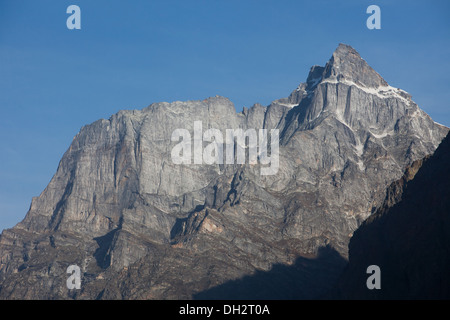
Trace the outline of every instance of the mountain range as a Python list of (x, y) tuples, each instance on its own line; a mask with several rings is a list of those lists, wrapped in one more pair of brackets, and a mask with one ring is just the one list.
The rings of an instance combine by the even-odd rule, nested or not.
[[(400, 257), (388, 258), (402, 250), (401, 238), (395, 250), (386, 254), (387, 243), (379, 239), (386, 226), (392, 235), (400, 230), (411, 237), (407, 213), (391, 221), (389, 211), (399, 206), (406, 173), (418, 167), (434, 153), (448, 132), (448, 128), (435, 122), (415, 103), (407, 92), (391, 86), (349, 45), (340, 44), (324, 66), (312, 66), (306, 80), (286, 97), (274, 101), (268, 106), (256, 104), (237, 113), (234, 104), (226, 97), (216, 96), (201, 100), (154, 103), (141, 110), (125, 110), (81, 128), (61, 160), (55, 174), (41, 195), (32, 199), (30, 208), (24, 219), (14, 227), (3, 231), (0, 237), (0, 299), (316, 299), (332, 292), (337, 298), (359, 298), (353, 293), (365, 291), (367, 273), (359, 271), (371, 256), (390, 271), (403, 261)], [(173, 132), (180, 129), (193, 133), (199, 121), (204, 129), (214, 129), (224, 133), (228, 130), (277, 130), (279, 136), (278, 167), (275, 174), (261, 175), (261, 169), (265, 166), (262, 162), (204, 163), (174, 163), (172, 153), (178, 141), (173, 141)], [(432, 183), (424, 177), (410, 194), (415, 194), (424, 188), (431, 203), (437, 207), (445, 193), (432, 193)], [(72, 264), (81, 268), (81, 289), (67, 289), (67, 269)], [(434, 234), (429, 232), (424, 243), (417, 240), (417, 246), (448, 239), (433, 240)], [(391, 297), (402, 297), (406, 289), (398, 284), (399, 292)], [(404, 195), (401, 202), (416, 203), (405, 199), (416, 197)], [(389, 297), (376, 295), (371, 291), (366, 298)], [(410, 274), (419, 277), (419, 270), (413, 269)], [(363, 245), (373, 242), (368, 252)]]

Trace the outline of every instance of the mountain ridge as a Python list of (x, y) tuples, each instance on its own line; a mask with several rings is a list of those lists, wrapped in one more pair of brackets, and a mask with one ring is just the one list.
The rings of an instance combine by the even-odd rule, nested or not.
[[(107, 120), (102, 119), (82, 128), (63, 157), (53, 178), (39, 197), (34, 198), (26, 217), (13, 228), (4, 230), (0, 238), (0, 298), (39, 297), (90, 299), (99, 297), (104, 299), (148, 297), (155, 298), (192, 298), (194, 294), (279, 264), (292, 264), (299, 257), (315, 257), (323, 247), (331, 247), (346, 260), (349, 240), (356, 229), (382, 202), (386, 188), (403, 174), (404, 169), (414, 161), (434, 152), (448, 129), (437, 125), (405, 94), (385, 86), (386, 92), (374, 89), (374, 84), (383, 83), (351, 46), (340, 45), (325, 67), (313, 67), (307, 78), (289, 97), (276, 100), (266, 107), (257, 104), (238, 113), (229, 99), (219, 96), (198, 100), (154, 103), (141, 110), (119, 111)], [(174, 143), (170, 138), (175, 129), (183, 128), (192, 133), (195, 121), (201, 121), (203, 128), (215, 128), (224, 133), (227, 129), (278, 129), (280, 133), (280, 166), (276, 175), (260, 176), (261, 164), (176, 165), (169, 159)], [(67, 264), (78, 264), (83, 270), (83, 288), (78, 292), (69, 291), (65, 286)], [(343, 267), (341, 259), (333, 259), (328, 266), (336, 276)], [(135, 274), (142, 271), (148, 279), (148, 284), (139, 284)], [(318, 75), (325, 73), (330, 81), (315, 81)]]

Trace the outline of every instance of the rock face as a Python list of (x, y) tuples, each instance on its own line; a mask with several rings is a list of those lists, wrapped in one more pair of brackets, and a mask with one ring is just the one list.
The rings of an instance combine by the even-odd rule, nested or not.
[[(450, 135), (448, 135), (432, 156), (416, 162), (406, 170), (405, 175), (389, 187), (383, 204), (356, 232), (350, 243), (350, 257), (349, 264), (342, 276), (332, 297), (344, 299), (450, 299), (450, 197)], [(380, 289), (369, 290), (366, 285), (366, 280), (369, 276), (365, 271), (369, 265), (377, 265), (380, 269)]]
[[(27, 217), (13, 228), (4, 230), (0, 238), (0, 298), (49, 299), (186, 299), (229, 296), (229, 292), (212, 289), (257, 273), (272, 271), (276, 267), (294, 266), (305, 275), (296, 277), (296, 285), (303, 288), (300, 295), (270, 289), (293, 281), (291, 277), (282, 277), (281, 282), (266, 281), (268, 288), (257, 292), (267, 292), (269, 298), (314, 298), (326, 291), (335, 281), (345, 265), (349, 240), (356, 228), (381, 205), (388, 185), (401, 177), (406, 167), (415, 161), (433, 153), (447, 132), (447, 128), (437, 124), (414, 103), (406, 92), (389, 86), (350, 46), (340, 44), (325, 67), (313, 66), (307, 79), (287, 97), (274, 101), (267, 107), (256, 104), (238, 114), (229, 99), (217, 96), (200, 101), (155, 103), (141, 110), (120, 111), (108, 120), (100, 120), (82, 128), (63, 157), (55, 175), (40, 196), (33, 199)], [(275, 175), (261, 175), (262, 163), (200, 164), (175, 164), (171, 155), (178, 141), (171, 141), (175, 129), (186, 129), (192, 134), (199, 120), (204, 130), (214, 128), (225, 134), (227, 129), (279, 129), (279, 167)], [(66, 289), (67, 266), (77, 264), (82, 270), (82, 286), (80, 290)], [(255, 291), (244, 291), (240, 297), (254, 297)], [(312, 283), (306, 274), (322, 274)]]

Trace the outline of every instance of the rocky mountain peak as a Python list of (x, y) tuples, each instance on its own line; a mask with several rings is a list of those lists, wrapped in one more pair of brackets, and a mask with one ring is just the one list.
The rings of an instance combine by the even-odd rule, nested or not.
[(383, 137), (393, 132), (399, 120), (404, 121), (412, 116), (420, 121), (431, 121), (427, 115), (412, 101), (411, 95), (401, 89), (390, 86), (359, 54), (355, 49), (348, 45), (340, 44), (324, 67), (315, 65), (311, 68), (305, 83), (301, 83), (291, 94), (286, 101), (292, 106), (298, 106), (295, 113), (299, 115), (292, 124), (297, 128), (310, 129), (321, 123), (324, 119), (331, 117), (353, 130), (370, 131), (377, 136)]
[(332, 80), (352, 82), (359, 85), (369, 88), (376, 88), (388, 85), (386, 81), (372, 68), (368, 64), (359, 54), (355, 49), (348, 45), (344, 44), (339, 44), (339, 45), (326, 65), (322, 77), (325, 79), (332, 79)]
[(331, 83), (336, 84), (340, 83), (352, 86), (357, 86), (363, 89), (370, 90), (372, 89), (377, 90), (386, 88), (390, 89), (388, 84), (359, 54), (353, 47), (341, 43), (334, 52), (329, 60), (324, 67), (316, 65), (311, 67), (306, 83), (300, 84), (296, 91), (304, 91), (300, 94), (293, 93), (295, 101), (299, 101), (302, 96), (311, 92), (321, 83)]

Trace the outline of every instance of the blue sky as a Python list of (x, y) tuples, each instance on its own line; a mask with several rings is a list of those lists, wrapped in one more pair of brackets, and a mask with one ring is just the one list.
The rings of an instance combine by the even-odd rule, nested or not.
[[(408, 91), (418, 105), (440, 123), (450, 126), (450, 1), (383, 1), (345, 0), (291, 1), (239, 0), (178, 1), (48, 0), (0, 0), (0, 229), (14, 226), (25, 216), (32, 198), (42, 192), (55, 172), (60, 159), (81, 127), (101, 118), (107, 118), (121, 109), (141, 109), (156, 101), (195, 100), (217, 95), (227, 96), (234, 103), (238, 111), (257, 102), (267, 106), (272, 100), (287, 96), (299, 83), (305, 81), (311, 65), (324, 65), (340, 42), (354, 47), (368, 63), (392, 85)], [(381, 30), (370, 30), (366, 28), (367, 6), (375, 4), (381, 8)], [(81, 30), (68, 30), (66, 9), (71, 3), (81, 7)]]

